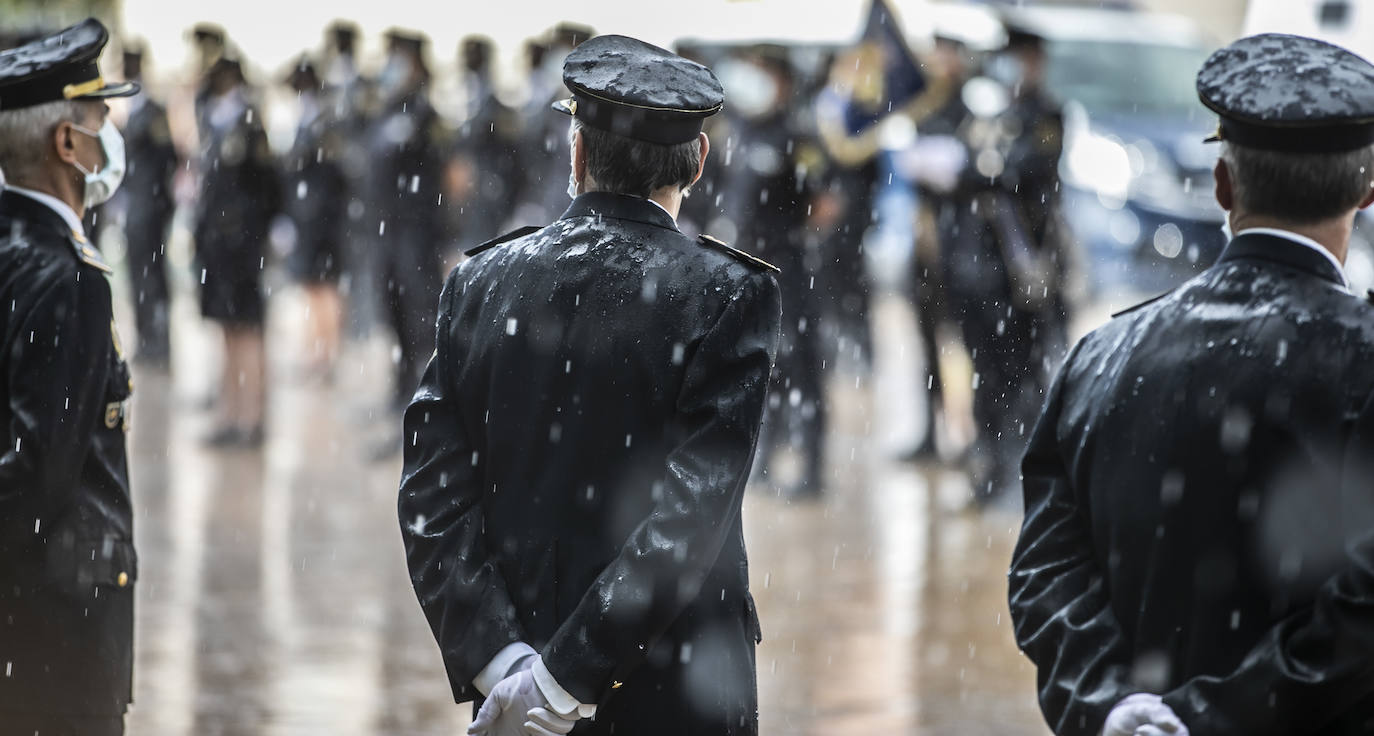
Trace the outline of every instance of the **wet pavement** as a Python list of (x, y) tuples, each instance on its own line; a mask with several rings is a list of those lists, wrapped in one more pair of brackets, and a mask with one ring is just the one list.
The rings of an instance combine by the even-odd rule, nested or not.
[[(372, 463), (371, 452), (396, 427), (395, 419), (371, 410), (386, 398), (389, 352), (378, 340), (349, 346), (332, 387), (298, 382), (302, 301), (293, 289), (275, 296), (269, 344), (273, 376), (268, 443), (261, 451), (211, 451), (200, 446), (211, 420), (204, 408), (218, 359), (216, 335), (198, 323), (189, 297), (177, 300), (175, 379), (139, 371), (132, 417), (131, 458), (140, 564), (135, 701), (127, 721), (132, 736), (243, 734), (461, 734), (467, 722), (467, 707), (453, 705), (437, 651), (408, 583), (394, 511), (400, 457)], [(917, 431), (912, 317), (900, 300), (886, 298), (877, 313), (879, 351), (872, 384), (842, 372), (834, 380), (831, 486), (820, 502), (789, 502), (762, 488), (750, 493), (745, 511), (754, 595), (759, 603), (765, 638), (758, 655), (763, 734), (1046, 734), (1033, 698), (1033, 671), (1014, 648), (1006, 612), (1005, 573), (1018, 522), (1015, 511), (995, 510), (981, 516), (963, 508), (969, 488), (953, 468), (895, 461)]]

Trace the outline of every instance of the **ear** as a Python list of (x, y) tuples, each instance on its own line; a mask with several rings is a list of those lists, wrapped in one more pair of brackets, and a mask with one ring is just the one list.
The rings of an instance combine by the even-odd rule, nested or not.
[(583, 134), (579, 129), (574, 136), (571, 148), (572, 159), (571, 163), (574, 179), (578, 183), (579, 187), (583, 186), (583, 182), (585, 182), (587, 165)]
[(75, 143), (75, 132), (70, 121), (61, 121), (54, 127), (53, 138), (54, 149), (59, 160), (69, 164), (76, 162), (77, 158)]
[(1370, 190), (1358, 206), (1358, 209), (1365, 209), (1374, 204), (1374, 185), (1372, 185)]
[(709, 138), (705, 132), (700, 132), (698, 139), (700, 150), (700, 156), (698, 168), (692, 180), (693, 185), (700, 179), (704, 172), (704, 166), (710, 150), (710, 145)]
[(1233, 182), (1229, 168), (1225, 161), (1219, 158), (1214, 168), (1215, 192), (1215, 198), (1222, 209), (1229, 212), (1234, 208), (1234, 199)]

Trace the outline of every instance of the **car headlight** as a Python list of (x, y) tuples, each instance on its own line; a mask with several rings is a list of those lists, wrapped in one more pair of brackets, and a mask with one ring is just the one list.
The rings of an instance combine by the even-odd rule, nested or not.
[(1130, 157), (1125, 146), (1117, 139), (1093, 133), (1086, 133), (1075, 137), (1065, 156), (1065, 171), (1070, 184), (1096, 193), (1103, 206), (1113, 209), (1120, 209), (1125, 203), (1130, 190), (1133, 176)]

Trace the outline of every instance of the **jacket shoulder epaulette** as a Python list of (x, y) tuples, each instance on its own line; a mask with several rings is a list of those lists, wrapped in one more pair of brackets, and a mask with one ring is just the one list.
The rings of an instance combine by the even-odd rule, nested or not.
[(466, 251), (465, 255), (469, 257), (476, 255), (498, 245), (520, 238), (537, 231), (543, 228), (536, 226), (525, 226), (512, 231), (487, 241)]
[(1173, 292), (1170, 290), (1145, 300), (1132, 306), (1126, 308), (1112, 314), (1111, 316), (1113, 319), (1133, 312), (1138, 310), (1162, 299)]
[(718, 239), (706, 234), (699, 235), (698, 241), (704, 245), (720, 250), (747, 264), (775, 273), (781, 273), (781, 269), (772, 264), (744, 251), (735, 248)]
[(109, 274), (113, 272), (113, 268), (107, 264), (102, 255), (83, 235), (73, 232), (69, 238), (71, 244), (79, 260), (88, 265), (92, 266), (105, 273)]

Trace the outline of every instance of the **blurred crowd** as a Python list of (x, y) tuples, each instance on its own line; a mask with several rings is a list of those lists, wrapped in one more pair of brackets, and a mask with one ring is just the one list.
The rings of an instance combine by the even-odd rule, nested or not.
[[(709, 120), (712, 154), (678, 221), (683, 232), (717, 237), (780, 267), (785, 328), (754, 479), (795, 497), (816, 496), (825, 487), (826, 387), (837, 368), (863, 382), (874, 350), (869, 314), (873, 266), (864, 249), (881, 227), (910, 238), (912, 272), (903, 278), (919, 322), (923, 373), (912, 378), (926, 397), (923, 440), (908, 452), (909, 459), (966, 462), (980, 503), (1016, 486), (1016, 460), (1044, 382), (1065, 348), (1071, 247), (1058, 211), (1063, 116), (1043, 89), (1044, 39), (1011, 26), (997, 49), (975, 49), (954, 34), (937, 34), (933, 46), (914, 54), (879, 2), (862, 37), (849, 47), (755, 43), (682, 43), (674, 51), (714, 68), (727, 90), (725, 113)], [(569, 96), (560, 76), (563, 57), (595, 31), (569, 22), (524, 44), (519, 95), (496, 83), (497, 50), (487, 37), (468, 36), (456, 51), (457, 85), (436, 85), (430, 61), (438, 56), (420, 31), (386, 31), (385, 60), (369, 69), (358, 58), (361, 29), (340, 21), (325, 30), (323, 42), (273, 79), (257, 79), (225, 30), (205, 23), (187, 33), (198, 63), (191, 100), (160, 99), (156, 91), (133, 98), (124, 127), (130, 171), (117, 199), (91, 215), (103, 242), (122, 240), (137, 324), (136, 361), (153, 370), (170, 366), (168, 232), (179, 206), (193, 237), (192, 266), (201, 316), (222, 328), (224, 356), (212, 446), (255, 446), (263, 442), (268, 392), (264, 333), (273, 273), (287, 273), (306, 293), (309, 328), (302, 369), (308, 379), (331, 382), (343, 341), (378, 329), (394, 344), (390, 410), (403, 409), (434, 346), (433, 320), (442, 277), (467, 250), (518, 226), (549, 224), (569, 205), (569, 122), (549, 112), (550, 102)], [(945, 429), (941, 345), (961, 342), (973, 366), (972, 442), (959, 448)], [(265, 99), (291, 99), (295, 133), (290, 146), (272, 146)], [(149, 60), (136, 41), (124, 41), (123, 75), (139, 81)], [(378, 445), (379, 458), (399, 450), (397, 437)], [(789, 457), (788, 472), (773, 472), (780, 456)]]

